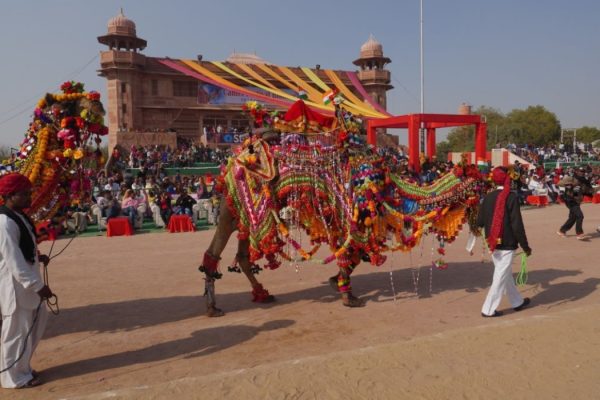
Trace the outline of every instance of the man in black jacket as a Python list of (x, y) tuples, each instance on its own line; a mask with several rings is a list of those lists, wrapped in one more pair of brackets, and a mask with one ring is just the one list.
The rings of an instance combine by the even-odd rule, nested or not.
[(196, 200), (190, 196), (185, 188), (182, 188), (178, 197), (175, 204), (179, 209), (178, 214), (185, 214), (191, 217), (193, 214), (193, 206), (196, 205)]
[(566, 206), (569, 210), (568, 220), (561, 226), (557, 232), (558, 236), (566, 237), (566, 233), (575, 225), (577, 239), (582, 240), (588, 239), (583, 230), (583, 223), (584, 215), (581, 209), (581, 204), (585, 195), (593, 195), (592, 187), (589, 181), (584, 175), (585, 171), (583, 168), (578, 168), (575, 172), (573, 177), (567, 176), (560, 181), (558, 185), (564, 188), (562, 198)]
[(498, 167), (493, 170), (493, 179), (497, 186), (495, 190), (486, 195), (481, 205), (477, 220), (477, 227), (485, 227), (485, 237), (492, 255), (494, 266), (494, 272), (492, 284), (482, 308), (482, 317), (493, 317), (503, 315), (497, 309), (500, 304), (503, 294), (507, 294), (512, 307), (515, 311), (519, 311), (527, 306), (530, 302), (530, 298), (522, 298), (517, 289), (512, 274), (512, 263), (515, 251), (520, 245), (527, 256), (531, 255), (532, 251), (528, 244), (517, 195), (510, 191), (510, 180), (506, 168)]

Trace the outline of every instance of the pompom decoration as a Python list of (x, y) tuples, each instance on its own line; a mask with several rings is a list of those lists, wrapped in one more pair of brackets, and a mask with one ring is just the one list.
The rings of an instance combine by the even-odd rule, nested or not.
[(104, 162), (99, 146), (101, 142), (101, 136), (108, 134), (108, 128), (103, 123), (104, 110), (98, 92), (85, 92), (83, 83), (68, 80), (60, 86), (62, 93), (48, 94), (39, 100), (33, 113), (33, 119), (22, 143), (16, 160), (10, 169), (19, 172), (27, 177), (33, 185), (32, 204), (26, 212), (35, 221), (43, 221), (52, 218), (68, 201), (77, 201), (90, 192), (90, 186), (88, 178), (90, 171), (101, 168)]

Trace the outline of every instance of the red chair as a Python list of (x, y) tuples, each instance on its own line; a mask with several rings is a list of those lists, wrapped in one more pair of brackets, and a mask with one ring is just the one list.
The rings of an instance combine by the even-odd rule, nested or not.
[(191, 232), (195, 231), (195, 226), (190, 216), (184, 214), (180, 215), (171, 215), (169, 220), (168, 229), (170, 233), (181, 232)]
[(58, 237), (58, 233), (56, 229), (50, 224), (50, 221), (45, 221), (36, 225), (36, 232), (38, 239), (38, 243), (47, 240), (51, 241), (55, 241)]
[(531, 205), (536, 205), (534, 206), (542, 207), (548, 205), (548, 197), (546, 196), (540, 196), (530, 195), (526, 197), (526, 202)]
[(128, 217), (117, 217), (111, 218), (107, 221), (107, 237), (116, 236), (131, 236), (134, 232)]

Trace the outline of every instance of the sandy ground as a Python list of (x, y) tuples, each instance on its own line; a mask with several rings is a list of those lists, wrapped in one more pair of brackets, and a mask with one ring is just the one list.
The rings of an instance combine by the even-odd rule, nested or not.
[[(596, 290), (600, 282), (600, 233), (586, 243), (554, 234), (568, 213), (564, 205), (524, 211), (527, 231), (534, 254), (529, 260), (529, 281), (520, 291), (532, 298), (532, 307), (515, 314), (504, 302), (505, 316), (483, 319), (479, 312), (493, 273), (488, 256), (483, 264), (481, 246), (473, 257), (465, 253), (466, 232), (448, 248), (446, 259), (451, 263), (446, 271), (430, 270), (432, 239), (427, 237), (423, 246), (410, 254), (393, 254), (382, 267), (360, 266), (353, 280), (354, 292), (368, 301), (365, 309), (346, 309), (325, 282), (336, 271), (334, 266), (284, 264), (278, 271), (263, 271), (258, 277), (277, 299), (275, 304), (261, 305), (250, 302), (249, 285), (243, 276), (228, 272), (217, 285), (218, 303), (228, 314), (221, 318), (206, 318), (202, 275), (195, 269), (214, 231), (172, 234), (167, 233), (111, 238), (78, 238), (50, 264), (50, 284), (60, 299), (61, 315), (51, 316), (46, 334), (34, 356), (33, 367), (41, 371), (46, 384), (30, 390), (0, 390), (0, 399), (461, 399), (600, 399), (600, 293)], [(584, 228), (591, 232), (600, 224), (600, 205), (584, 205)], [(223, 257), (223, 271), (233, 258), (237, 243), (232, 239)], [(56, 241), (54, 254), (68, 242)]]

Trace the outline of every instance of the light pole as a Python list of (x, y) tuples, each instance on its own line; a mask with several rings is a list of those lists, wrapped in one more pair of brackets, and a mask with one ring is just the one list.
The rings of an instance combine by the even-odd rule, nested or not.
[[(420, 91), (421, 95), (420, 102), (420, 113), (423, 114), (424, 112), (424, 52), (423, 29), (423, 0), (420, 0)], [(421, 151), (425, 154), (425, 131), (423, 122), (421, 122), (420, 129), (420, 133)]]
[(561, 144), (562, 144), (566, 143), (565, 142), (566, 137), (571, 131), (573, 135), (572, 144), (573, 148), (573, 152), (575, 152), (576, 146), (576, 133), (577, 129), (575, 128), (565, 128), (561, 129)]
[(496, 125), (495, 128), (495, 135), (494, 148), (495, 148), (499, 147), (497, 146), (498, 142), (498, 125)]

